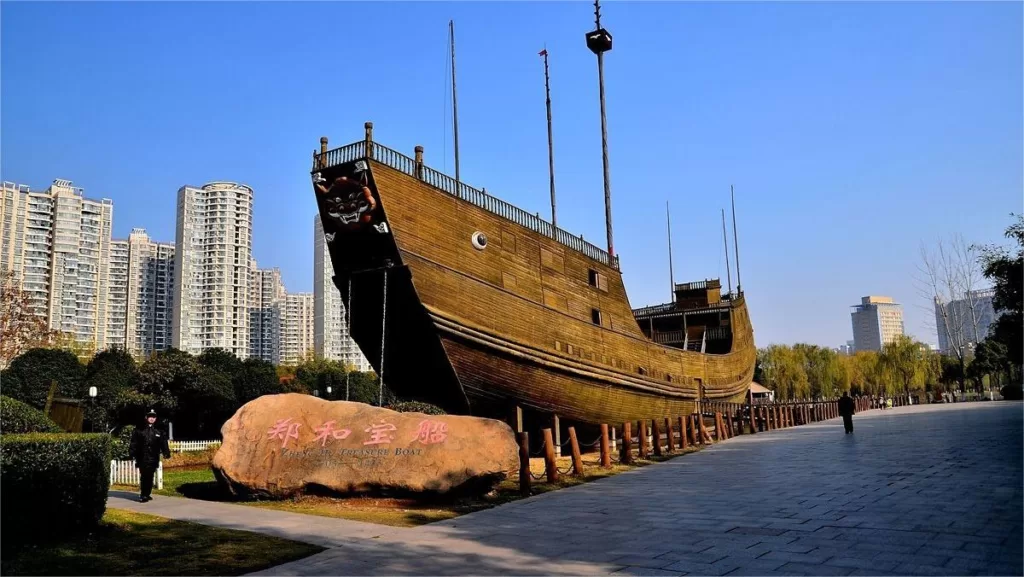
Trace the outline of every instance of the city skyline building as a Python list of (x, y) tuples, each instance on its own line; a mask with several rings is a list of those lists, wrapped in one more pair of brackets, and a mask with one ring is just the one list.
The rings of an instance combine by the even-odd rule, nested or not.
[(988, 335), (989, 328), (998, 316), (993, 306), (994, 288), (966, 292), (963, 298), (944, 303), (936, 296), (933, 300), (938, 346), (938, 350), (944, 354), (950, 354), (961, 347), (969, 351)]
[(341, 361), (359, 371), (371, 371), (372, 367), (355, 342), (349, 335), (345, 305), (333, 280), (334, 270), (319, 214), (314, 216), (314, 294), (314, 333), (313, 337), (315, 354), (325, 359)]
[(143, 228), (133, 228), (127, 241), (128, 251), (125, 327), (125, 349), (138, 358), (147, 358), (155, 352), (166, 350), (173, 343), (171, 326), (173, 313), (175, 266), (175, 244), (153, 241)]
[(201, 187), (183, 186), (178, 190), (177, 209), (174, 293), (172, 329), (172, 343), (174, 347), (196, 355), (215, 347), (222, 348), (243, 359), (248, 357), (250, 341), (250, 285), (252, 281), (252, 222), (253, 190), (248, 186), (231, 182), (211, 182)]
[(314, 351), (314, 293), (287, 293), (282, 318), (280, 337), (281, 344), (278, 364), (294, 365), (304, 358), (307, 353)]
[(250, 339), (249, 356), (277, 364), (281, 357), (283, 310), (286, 297), (286, 291), (278, 268), (259, 269), (253, 260), (253, 281), (251, 287), (251, 306), (249, 310), (250, 322)]
[(904, 329), (902, 305), (895, 303), (891, 297), (881, 296), (866, 296), (861, 298), (861, 304), (853, 306), (854, 310), (851, 314), (853, 333), (854, 351), (880, 351), (884, 345), (892, 342), (899, 336), (904, 334)]
[(21, 287), (29, 296), (33, 312), (45, 319), (49, 328), (67, 333), (77, 341), (95, 350), (106, 348), (109, 329), (107, 310), (113, 204), (111, 200), (86, 198), (82, 187), (74, 187), (71, 180), (55, 179), (45, 191), (32, 191), (30, 187), (8, 182), (2, 184), (3, 197), (0, 203), (0, 268), (13, 273)]

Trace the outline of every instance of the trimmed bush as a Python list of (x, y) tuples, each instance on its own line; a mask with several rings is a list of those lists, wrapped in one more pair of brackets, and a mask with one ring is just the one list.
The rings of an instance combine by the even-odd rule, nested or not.
[(25, 403), (6, 396), (0, 396), (0, 433), (8, 434), (31, 433), (35, 432), (56, 433), (62, 432), (61, 428), (41, 411)]
[(1000, 393), (1005, 400), (1022, 400), (1024, 397), (1024, 390), (1021, 385), (1014, 385), (1013, 384), (1002, 387)]
[(3, 511), (1, 528), (6, 540), (58, 536), (63, 534), (90, 530), (97, 525), (105, 511), (109, 481), (111, 438), (109, 434), (72, 434), (30, 433), (0, 436), (0, 476), (3, 486), (0, 492), (0, 507)]
[(112, 438), (112, 453), (111, 458), (114, 460), (129, 460), (129, 451), (131, 438), (135, 429), (135, 425), (126, 425), (122, 427), (117, 436)]
[(400, 412), (419, 412), (431, 415), (443, 415), (447, 414), (444, 410), (434, 405), (426, 403), (414, 401), (407, 401), (405, 402), (400, 402), (389, 406), (386, 408)]

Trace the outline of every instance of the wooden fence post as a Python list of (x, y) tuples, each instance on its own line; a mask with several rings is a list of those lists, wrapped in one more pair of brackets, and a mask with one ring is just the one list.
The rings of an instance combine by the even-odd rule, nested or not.
[(627, 421), (628, 422), (623, 423), (623, 430), (621, 442), (621, 449), (620, 462), (623, 464), (632, 464), (631, 433), (631, 423)]
[(658, 419), (652, 419), (651, 426), (651, 432), (653, 443), (653, 454), (656, 456), (662, 456), (662, 452), (660, 436), (660, 428), (658, 423)]
[(601, 468), (610, 468), (611, 466), (609, 437), (608, 424), (602, 424), (601, 427), (600, 454), (601, 453)]
[(639, 426), (639, 459), (646, 459), (649, 457), (648, 434), (648, 429), (646, 420), (641, 420)]
[(683, 416), (678, 416), (678, 425), (680, 433), (679, 447), (682, 451), (688, 447), (688, 429), (686, 425), (687, 421)]
[(545, 466), (548, 483), (556, 483), (558, 480), (558, 475), (552, 431), (550, 428), (543, 429), (545, 449)]
[(531, 476), (528, 432), (518, 432), (519, 442), (519, 450), (520, 466), (519, 479), (520, 493), (525, 496), (529, 496), (531, 492)]
[(583, 464), (580, 450), (576, 434), (574, 427), (571, 426), (567, 429), (569, 434), (574, 476), (580, 477), (583, 476)]
[(665, 416), (664, 420), (666, 429), (666, 445), (667, 453), (672, 453), (674, 448), (674, 435), (672, 423), (671, 418)]
[(710, 435), (704, 423), (703, 415), (701, 413), (698, 417), (699, 429), (701, 438), (703, 443), (711, 444), (712, 440)]

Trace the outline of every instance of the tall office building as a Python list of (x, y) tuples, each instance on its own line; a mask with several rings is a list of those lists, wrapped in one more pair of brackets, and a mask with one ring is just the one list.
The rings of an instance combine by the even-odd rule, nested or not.
[(340, 360), (360, 371), (372, 371), (370, 364), (348, 332), (347, 317), (340, 293), (332, 280), (334, 274), (333, 267), (319, 214), (314, 219), (314, 348), (317, 355), (327, 359)]
[(85, 198), (82, 188), (73, 186), (71, 181), (58, 179), (44, 192), (33, 192), (26, 186), (3, 182), (3, 198), (0, 204), (0, 266), (6, 271), (11, 271), (31, 298), (35, 312), (45, 317), (50, 328), (70, 334), (79, 342), (96, 349), (103, 349), (107, 344), (107, 299), (113, 202), (109, 199), (96, 200)]
[(854, 310), (851, 314), (854, 342), (854, 350), (859, 351), (880, 351), (884, 345), (895, 340), (897, 336), (904, 334), (904, 328), (902, 306), (894, 302), (891, 297), (877, 296), (864, 296), (860, 305), (853, 305)]
[(217, 347), (228, 350), (243, 359), (249, 355), (250, 327), (250, 301), (253, 191), (249, 186), (228, 182), (213, 182), (200, 187), (184, 186), (178, 190), (175, 262), (175, 282), (172, 333), (172, 346), (193, 354), (200, 354), (207, 349)]
[(965, 294), (963, 298), (944, 303), (936, 297), (934, 301), (934, 309), (938, 340), (938, 348), (941, 353), (948, 354), (961, 347), (971, 351), (977, 343), (986, 338), (990, 326), (997, 317), (993, 305), (994, 289), (983, 289)]
[(171, 323), (173, 314), (175, 266), (175, 244), (152, 241), (144, 229), (136, 228), (131, 231), (127, 242), (128, 250), (125, 327), (125, 345), (127, 350), (136, 357), (145, 358), (156, 352), (169, 348), (172, 343)]
[(282, 364), (297, 364), (306, 353), (314, 349), (314, 295), (310, 293), (290, 293), (286, 295), (284, 311), (282, 317), (280, 339), (281, 339), (280, 358), (278, 362)]
[(281, 341), (283, 314), (285, 305), (286, 293), (278, 268), (258, 269), (253, 261), (253, 280), (250, 291), (251, 293), (249, 314), (250, 318), (250, 335), (249, 356), (277, 364), (281, 357)]

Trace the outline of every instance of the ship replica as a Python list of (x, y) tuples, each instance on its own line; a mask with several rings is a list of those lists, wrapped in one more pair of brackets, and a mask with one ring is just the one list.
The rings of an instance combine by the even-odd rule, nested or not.
[(409, 157), (373, 141), (372, 123), (366, 123), (363, 140), (330, 150), (325, 137), (313, 156), (312, 181), (337, 287), (346, 306), (349, 332), (384, 383), (398, 396), (433, 403), (450, 412), (507, 418), (511, 409), (524, 409), (584, 424), (614, 423), (690, 414), (699, 400), (741, 401), (752, 379), (756, 353), (752, 328), (742, 291), (724, 293), (717, 279), (675, 285), (673, 302), (634, 310), (629, 306), (618, 257), (536, 216), (425, 165), (421, 146)]

